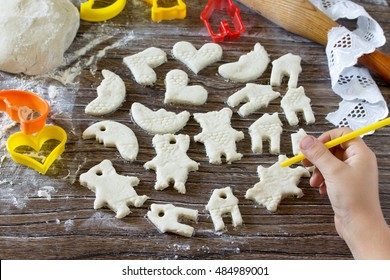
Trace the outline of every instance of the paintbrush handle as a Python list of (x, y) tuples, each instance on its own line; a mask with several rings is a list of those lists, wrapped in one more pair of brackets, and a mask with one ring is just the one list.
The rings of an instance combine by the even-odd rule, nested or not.
[[(385, 119), (366, 126), (354, 131), (327, 142), (323, 144), (329, 149), (336, 146), (353, 139), (362, 135), (378, 129), (388, 125), (390, 125), (390, 118)], [(293, 164), (305, 159), (305, 156), (301, 153), (296, 156), (286, 160), (281, 163), (281, 167), (286, 167)]]
[[(301, 36), (323, 45), (327, 44), (328, 31), (334, 27), (341, 26), (331, 19), (307, 0), (238, 0), (238, 1), (257, 12), (261, 15), (290, 32)], [(376, 51), (368, 55), (365, 55), (359, 58), (359, 63), (375, 72), (390, 83), (390, 57), (382, 52)]]

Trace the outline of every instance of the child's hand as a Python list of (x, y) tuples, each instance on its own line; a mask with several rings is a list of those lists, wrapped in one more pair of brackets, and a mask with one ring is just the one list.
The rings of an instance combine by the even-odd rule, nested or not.
[(328, 194), (335, 215), (335, 224), (337, 232), (347, 243), (355, 258), (390, 258), (390, 230), (383, 216), (379, 201), (378, 180), (378, 169), (375, 155), (366, 145), (360, 137), (353, 139), (329, 150), (322, 144), (350, 132), (350, 128), (338, 128), (325, 133), (317, 139), (312, 136), (307, 136), (301, 141), (300, 146), (302, 153), (307, 157), (302, 163), (307, 166), (315, 165), (316, 168), (310, 180), (311, 186), (319, 187), (321, 194)]

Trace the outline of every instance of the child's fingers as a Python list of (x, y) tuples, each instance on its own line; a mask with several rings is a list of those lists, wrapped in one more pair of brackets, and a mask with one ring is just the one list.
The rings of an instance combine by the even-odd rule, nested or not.
[(324, 182), (324, 178), (320, 171), (316, 168), (315, 168), (310, 179), (310, 185), (313, 187), (319, 187)]

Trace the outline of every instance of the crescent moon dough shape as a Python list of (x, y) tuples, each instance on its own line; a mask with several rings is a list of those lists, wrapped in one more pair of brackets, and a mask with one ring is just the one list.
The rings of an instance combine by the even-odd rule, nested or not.
[(82, 134), (82, 139), (89, 139), (96, 138), (100, 143), (104, 143), (105, 147), (116, 147), (121, 155), (125, 160), (132, 161), (136, 159), (139, 149), (138, 141), (133, 131), (128, 127), (120, 123), (113, 121), (106, 120), (94, 124), (88, 127)]
[(136, 124), (146, 131), (154, 135), (157, 134), (166, 134), (168, 133), (173, 134), (178, 131), (182, 129), (187, 123), (191, 115), (188, 111), (184, 111), (178, 114), (161, 109), (154, 111), (140, 103), (134, 102), (131, 108), (131, 114), (133, 119)]
[(85, 109), (85, 113), (91, 115), (95, 116), (99, 116), (107, 114), (116, 111), (121, 105), (124, 102), (126, 94), (126, 89), (125, 85), (123, 81), (119, 76), (112, 72), (108, 70), (102, 70), (102, 74), (104, 78), (100, 85), (97, 88), (97, 93), (98, 97), (88, 104)]

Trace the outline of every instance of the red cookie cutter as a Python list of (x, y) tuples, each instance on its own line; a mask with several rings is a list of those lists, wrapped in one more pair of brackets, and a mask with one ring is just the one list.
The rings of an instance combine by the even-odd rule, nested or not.
[[(50, 109), (48, 102), (41, 97), (33, 93), (19, 90), (5, 90), (0, 92), (0, 111), (3, 111), (7, 113), (13, 121), (19, 122), (21, 125), (21, 129), (23, 133), (28, 135), (33, 134), (39, 131), (44, 127), (46, 123), (46, 119)], [(38, 117), (30, 119), (26, 118), (26, 108), (35, 112), (40, 113)]]
[[(240, 34), (244, 32), (245, 28), (240, 15), (240, 9), (235, 5), (234, 5), (232, 0), (210, 0), (202, 12), (200, 18), (204, 23), (208, 31), (214, 42), (221, 42), (226, 38), (230, 39), (234, 39), (239, 38)], [(232, 20), (235, 30), (232, 30), (226, 20), (222, 20), (219, 27), (219, 33), (214, 33), (211, 27), (209, 20), (215, 10), (223, 10), (224, 8)]]

